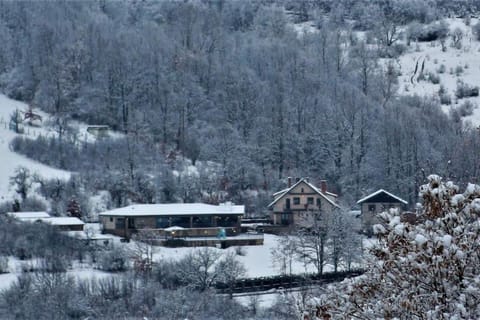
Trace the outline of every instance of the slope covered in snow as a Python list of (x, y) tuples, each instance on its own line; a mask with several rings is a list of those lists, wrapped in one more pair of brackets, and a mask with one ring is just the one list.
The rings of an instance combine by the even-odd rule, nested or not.
[[(446, 40), (446, 51), (442, 51), (442, 46), (439, 41), (411, 43), (406, 53), (398, 58), (395, 63), (400, 72), (399, 79), (399, 95), (413, 95), (426, 96), (439, 100), (439, 92), (441, 85), (444, 89), (445, 94), (451, 97), (451, 105), (443, 104), (442, 109), (449, 114), (451, 109), (457, 108), (463, 103), (468, 100), (475, 104), (480, 105), (480, 96), (458, 99), (455, 94), (458, 82), (462, 81), (467, 85), (473, 87), (480, 85), (480, 43), (473, 34), (471, 26), (477, 24), (479, 19), (473, 19), (468, 27), (462, 19), (445, 19), (448, 25), (450, 34)], [(452, 39), (451, 35), (457, 28), (463, 32), (463, 37), (461, 41), (461, 45), (457, 48), (452, 45)], [(472, 115), (468, 115), (464, 119), (472, 122), (475, 126), (480, 125), (480, 108), (475, 108)], [(430, 75), (439, 78), (432, 82)], [(423, 73), (423, 79), (419, 74)]]
[[(10, 150), (9, 145), (13, 138), (19, 134), (9, 129), (9, 122), (10, 116), (15, 110), (24, 111), (28, 110), (28, 105), (24, 103), (10, 99), (4, 95), (0, 93), (0, 181), (0, 202), (13, 199), (15, 192), (10, 185), (9, 181), (9, 177), (13, 176), (16, 168), (20, 166), (28, 168), (32, 174), (35, 173), (44, 178), (54, 178), (67, 179), (71, 176), (69, 172), (52, 168), (27, 158)], [(52, 135), (54, 133), (42, 127), (36, 127), (26, 126), (24, 135), (30, 138), (34, 138), (39, 135)], [(44, 119), (48, 118), (45, 113), (34, 111), (41, 115)]]

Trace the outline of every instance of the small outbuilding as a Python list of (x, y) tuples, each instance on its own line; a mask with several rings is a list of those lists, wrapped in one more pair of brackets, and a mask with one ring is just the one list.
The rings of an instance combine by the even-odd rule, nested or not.
[(61, 231), (83, 231), (85, 223), (81, 220), (75, 217), (51, 217), (48, 213), (41, 211), (37, 212), (8, 212), (7, 215), (12, 218), (16, 219), (23, 222), (37, 222), (46, 223), (54, 226)]
[(32, 212), (8, 212), (7, 215), (12, 218), (14, 218), (20, 220), (27, 220), (45, 218), (49, 218), (50, 216), (47, 212), (41, 211), (36, 211)]
[(62, 231), (83, 231), (85, 223), (81, 220), (79, 218), (73, 217), (51, 217), (47, 218), (43, 218), (36, 220), (45, 223), (50, 224)]
[(363, 226), (364, 230), (368, 233), (372, 233), (372, 226), (380, 221), (378, 219), (378, 214), (387, 210), (392, 209), (398, 209), (401, 214), (406, 209), (408, 202), (397, 196), (383, 189), (380, 189), (372, 193), (357, 201), (357, 204), (361, 206), (361, 214)]
[(86, 130), (89, 133), (93, 135), (98, 138), (105, 138), (109, 136), (110, 128), (108, 125), (89, 125)]

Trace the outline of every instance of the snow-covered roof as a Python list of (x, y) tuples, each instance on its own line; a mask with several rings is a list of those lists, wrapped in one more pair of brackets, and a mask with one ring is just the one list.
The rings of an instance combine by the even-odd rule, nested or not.
[[(329, 198), (316, 187), (303, 178), (302, 178), (294, 184), (289, 188), (280, 191), (273, 194), (274, 197), (277, 197), (267, 206), (269, 207), (273, 206), (273, 205), (287, 194), (302, 182), (306, 184), (311, 188), (317, 193), (322, 196), (325, 200), (331, 204), (336, 207), (340, 207), (336, 203)], [(327, 194), (331, 195), (336, 197), (338, 195), (331, 193), (327, 192)]]
[(166, 231), (173, 231), (184, 230), (185, 228), (178, 226), (174, 226), (164, 229)]
[(284, 189), (274, 193), (273, 195), (274, 197), (280, 194), (287, 192), (290, 188), (285, 188), (287, 189)]
[(379, 194), (384, 193), (389, 196), (397, 200), (402, 203), (407, 204), (408, 204), (408, 202), (394, 195), (383, 189), (380, 189), (375, 192), (366, 196), (363, 198), (357, 201), (357, 205), (358, 204), (362, 203), (371, 198)]
[(177, 203), (173, 204), (137, 204), (104, 212), (99, 214), (101, 216), (155, 216), (168, 215), (166, 216), (175, 215), (210, 215), (214, 214), (221, 215), (242, 215), (245, 213), (245, 209), (244, 205), (222, 204), (218, 205), (214, 205), (199, 203)]
[(95, 241), (108, 240), (112, 240), (114, 239), (110, 236), (101, 234), (95, 234), (89, 235), (83, 230), (81, 231), (64, 231), (64, 234), (66, 234), (72, 237), (74, 237), (80, 239), (86, 239)]
[(40, 218), (47, 218), (51, 216), (46, 212), (42, 211), (37, 211), (35, 212), (8, 212), (7, 215), (13, 218), (19, 219)]
[(24, 222), (41, 222), (46, 223), (57, 226), (79, 225), (84, 225), (85, 223), (81, 220), (75, 217), (53, 217), (47, 216), (49, 217), (38, 217), (40, 218), (32, 217), (20, 218), (19, 220), (23, 221)]
[(78, 218), (74, 217), (52, 217), (48, 218), (42, 218), (41, 221), (47, 223), (54, 225), (60, 225), (58, 226), (65, 225), (84, 225), (84, 222)]

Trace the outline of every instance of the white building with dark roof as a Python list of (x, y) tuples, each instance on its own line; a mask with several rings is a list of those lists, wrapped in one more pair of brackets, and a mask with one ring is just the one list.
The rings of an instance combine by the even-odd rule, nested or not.
[(408, 202), (397, 196), (383, 189), (379, 189), (357, 201), (357, 203), (361, 208), (361, 213), (362, 221), (364, 229), (367, 233), (371, 233), (373, 225), (379, 222), (377, 215), (380, 213), (390, 209), (398, 209), (400, 213), (404, 211), (408, 205)]
[(274, 200), (268, 206), (271, 213), (271, 218), (274, 225), (282, 225), (286, 226), (301, 225), (306, 225), (317, 214), (325, 214), (330, 213), (339, 208), (337, 201), (337, 195), (327, 191), (327, 186), (326, 181), (322, 180), (320, 189), (309, 182), (307, 178), (298, 179), (292, 186), (291, 178), (288, 178), (288, 187), (273, 194)]

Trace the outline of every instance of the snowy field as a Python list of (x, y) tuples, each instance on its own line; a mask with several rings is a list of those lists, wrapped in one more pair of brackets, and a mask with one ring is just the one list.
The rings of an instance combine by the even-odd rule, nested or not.
[[(22, 272), (22, 266), (27, 265), (34, 265), (40, 262), (34, 259), (22, 261), (14, 257), (8, 257), (9, 261), (8, 265), (9, 273), (0, 274), (0, 292), (3, 290), (8, 289), (17, 278)], [(67, 271), (66, 274), (73, 277), (75, 279), (85, 280), (94, 278), (98, 279), (113, 276), (115, 276), (115, 274), (110, 273), (95, 269), (88, 265), (76, 263), (73, 268)]]
[[(450, 33), (457, 28), (463, 31), (464, 35), (462, 40), (460, 49), (454, 48), (451, 44), (451, 36), (446, 41), (446, 52), (442, 51), (442, 47), (439, 41), (411, 43), (408, 51), (395, 61), (395, 66), (400, 70), (398, 95), (416, 95), (430, 97), (434, 99), (439, 100), (438, 92), (442, 84), (446, 92), (452, 99), (452, 105), (442, 105), (442, 110), (448, 114), (451, 108), (456, 108), (465, 101), (468, 100), (480, 106), (480, 97), (475, 97), (460, 99), (456, 99), (455, 94), (457, 86), (457, 81), (461, 81), (470, 86), (478, 86), (480, 83), (480, 43), (472, 33), (471, 25), (478, 23), (478, 19), (472, 19), (470, 27), (466, 25), (462, 19), (445, 19), (446, 22), (449, 26)], [(431, 73), (439, 77), (440, 83), (435, 85), (427, 79), (418, 81), (418, 78), (422, 65), (424, 65), (423, 75)], [(476, 108), (472, 115), (466, 117), (463, 119), (469, 121), (475, 126), (480, 125), (480, 108)], [(415, 75), (415, 69), (418, 63), (418, 69)]]
[[(17, 109), (21, 111), (27, 110), (28, 106), (21, 102), (10, 99), (4, 95), (0, 94), (0, 157), (1, 161), (0, 170), (0, 202), (13, 199), (14, 191), (10, 188), (9, 181), (9, 177), (13, 176), (15, 169), (20, 166), (28, 168), (32, 174), (37, 173), (42, 177), (53, 178), (68, 179), (71, 173), (64, 171), (55, 169), (29, 159), (10, 150), (9, 145), (11, 141), (17, 134), (9, 129), (8, 124), (11, 114)], [(34, 138), (40, 134), (45, 135), (52, 133), (42, 128), (32, 127), (25, 127), (25, 134), (29, 137)], [(46, 114), (39, 112), (44, 118)]]
[[(456, 99), (455, 92), (459, 80), (472, 87), (480, 85), (480, 43), (473, 34), (471, 26), (477, 24), (480, 20), (476, 18), (471, 19), (470, 26), (466, 25), (463, 19), (457, 18), (445, 19), (451, 33), (457, 28), (463, 31), (463, 38), (459, 49), (453, 47), (450, 34), (446, 40), (446, 52), (442, 51), (442, 47), (439, 41), (411, 43), (406, 52), (398, 58), (393, 60), (394, 65), (400, 73), (398, 80), (398, 95), (416, 95), (439, 100), (438, 94), (441, 84), (452, 101), (452, 105), (442, 105), (442, 110), (448, 114), (452, 108), (456, 108), (466, 101), (470, 101), (478, 106), (471, 115), (464, 117), (465, 121), (471, 122), (472, 126), (480, 126), (480, 96), (460, 99)], [(300, 36), (304, 34), (318, 32), (312, 21), (289, 24)], [(428, 80), (429, 72), (439, 77), (440, 82), (435, 84)], [(418, 79), (422, 65), (424, 66), (423, 75), (428, 76), (425, 80)], [(365, 32), (354, 32), (359, 39), (366, 39)], [(391, 59), (381, 59), (386, 65)], [(403, 40), (398, 43), (407, 43)]]
[[(37, 126), (31, 126), (24, 122), (24, 134), (18, 134), (9, 129), (10, 116), (17, 110), (22, 113), (28, 110), (29, 106), (25, 103), (11, 99), (0, 93), (0, 202), (14, 199), (15, 193), (9, 185), (9, 178), (14, 175), (15, 169), (20, 166), (28, 168), (31, 174), (37, 174), (41, 177), (51, 179), (56, 178), (68, 180), (71, 173), (67, 171), (56, 169), (27, 158), (12, 151), (9, 147), (10, 142), (17, 136), (22, 136), (31, 139), (36, 139), (39, 135), (51, 137), (56, 137), (56, 132), (46, 124), (50, 121), (50, 115), (35, 108), (33, 112), (41, 116), (43, 121), (36, 121)], [(69, 124), (76, 135), (79, 142), (93, 142), (98, 138), (86, 131), (89, 125), (75, 121), (70, 121)], [(109, 130), (108, 135), (111, 138), (118, 138), (123, 134)]]
[[(242, 246), (243, 256), (237, 255), (238, 260), (244, 264), (247, 270), (246, 277), (257, 277), (278, 275), (279, 271), (272, 261), (271, 250), (277, 246), (278, 236), (268, 234), (264, 234), (264, 246)], [(173, 260), (180, 259), (195, 250), (200, 249), (195, 247), (189, 248), (169, 248), (156, 246), (154, 250), (154, 261), (158, 262), (164, 260)], [(22, 264), (29, 263), (37, 263), (34, 261), (21, 261), (9, 256), (9, 269), (10, 273), (0, 274), (0, 290), (7, 288), (16, 280), (17, 276), (21, 274)], [(94, 269), (92, 266), (76, 263), (67, 273), (79, 279), (97, 278), (102, 277), (113, 276), (113, 274)], [(316, 271), (312, 266), (305, 267), (300, 261), (295, 261), (293, 265), (293, 273), (300, 274), (307, 272), (312, 273)], [(115, 246), (123, 246), (128, 250), (134, 250), (135, 245), (134, 241), (127, 243), (121, 243), (119, 237), (107, 235), (113, 239)], [(221, 249), (211, 248), (221, 253), (225, 253), (229, 251), (235, 251), (236, 247), (231, 247), (227, 249)], [(267, 294), (265, 299), (271, 301), (276, 294)], [(334, 270), (332, 266), (327, 265), (324, 270), (326, 272)], [(365, 240), (366, 247), (370, 245), (373, 240)], [(243, 300), (249, 300), (245, 296)], [(96, 228), (89, 227), (93, 230)]]

